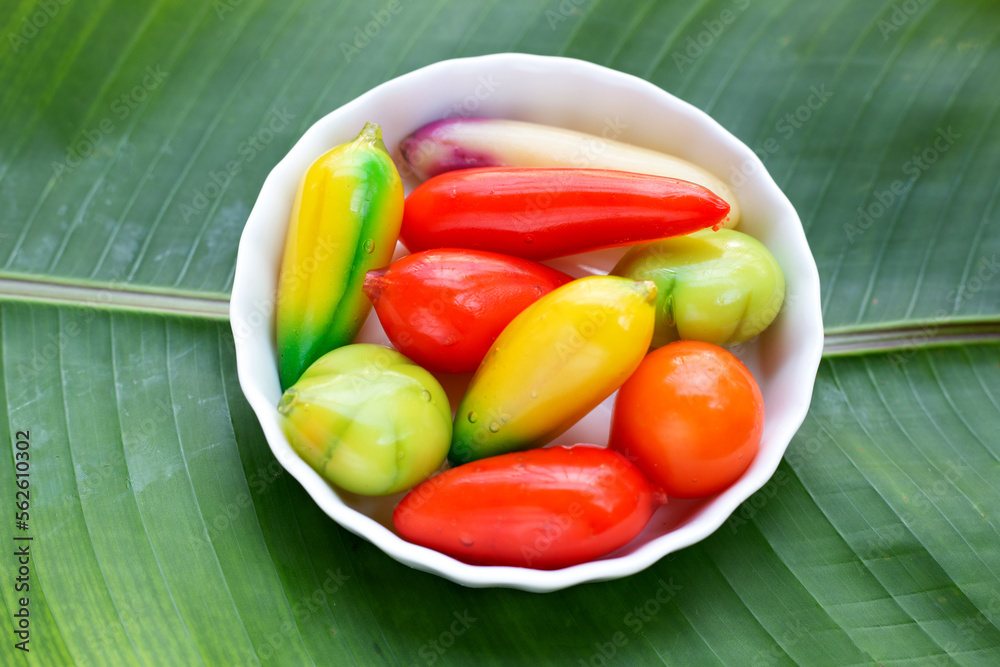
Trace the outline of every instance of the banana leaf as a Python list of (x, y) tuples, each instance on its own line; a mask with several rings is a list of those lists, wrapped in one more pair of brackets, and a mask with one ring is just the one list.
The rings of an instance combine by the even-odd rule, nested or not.
[[(991, 0), (704, 0), (694, 3), (647, 0), (452, 0), (130, 1), (12, 0), (0, 6), (0, 427), (6, 435), (0, 528), (1, 664), (63, 665), (692, 664), (1000, 664), (1000, 177), (1000, 47), (1000, 5)], [(328, 519), (274, 459), (239, 388), (227, 311), (239, 235), (266, 174), (314, 120), (385, 80), (441, 59), (509, 51), (572, 56), (637, 75), (698, 106), (757, 151), (802, 218), (822, 279), (827, 345), (810, 412), (774, 477), (709, 538), (633, 576), (541, 595), (503, 589), (469, 589), (405, 567)], [(28, 510), (19, 509), (19, 481), (27, 480)]]

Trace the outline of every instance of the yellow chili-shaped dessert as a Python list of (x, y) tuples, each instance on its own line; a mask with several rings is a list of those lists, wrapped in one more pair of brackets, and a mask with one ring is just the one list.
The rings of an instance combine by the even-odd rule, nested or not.
[(612, 276), (590, 276), (557, 287), (517, 315), (501, 333), (476, 372), (458, 408), (448, 458), (455, 465), (499, 454), (543, 445), (565, 431), (617, 389), (638, 366), (647, 351), (654, 329), (655, 283)]
[(382, 141), (380, 127), (367, 122), (356, 138), (329, 151), (311, 165), (301, 182), (294, 204), (286, 238), (277, 294), (276, 332), (279, 360), (279, 374), (282, 390), (291, 386), (311, 364), (328, 351), (352, 342), (368, 315), (372, 305), (361, 290), (366, 272), (389, 264), (399, 234), (404, 198), (400, 177)]

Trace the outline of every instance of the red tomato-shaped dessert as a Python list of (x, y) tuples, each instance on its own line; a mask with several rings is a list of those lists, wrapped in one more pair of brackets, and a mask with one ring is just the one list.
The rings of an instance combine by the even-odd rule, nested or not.
[(640, 533), (654, 512), (666, 499), (631, 462), (616, 452), (590, 444), (529, 450), (486, 458), (446, 470), (413, 488), (398, 505), (392, 519), (397, 530), (406, 540), (442, 552), (470, 564), (515, 566), (539, 569), (556, 569), (590, 561), (623, 546)]
[(659, 485), (669, 497), (692, 498), (707, 496), (723, 491), (740, 477), (757, 453), (764, 424), (764, 405), (759, 386), (750, 372), (736, 356), (721, 347), (708, 343), (692, 341), (677, 341), (651, 352), (619, 390), (614, 408), (609, 446), (634, 461), (650, 480)]
[(411, 254), (391, 264), (387, 269), (368, 272), (363, 286), (388, 337), (396, 349), (423, 367), (433, 372), (456, 373), (474, 372), (505, 326), (526, 307), (548, 292), (573, 279), (564, 273), (532, 261), (490, 252), (460, 249), (436, 249)]

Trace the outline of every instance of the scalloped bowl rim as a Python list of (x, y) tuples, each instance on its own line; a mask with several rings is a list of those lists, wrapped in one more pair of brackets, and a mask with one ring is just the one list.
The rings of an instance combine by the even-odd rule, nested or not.
[[(366, 539), (397, 561), (471, 587), (501, 586), (543, 593), (586, 582), (614, 579), (643, 570), (670, 553), (700, 541), (720, 527), (739, 506), (770, 479), (807, 412), (824, 342), (817, 269), (796, 211), (767, 172), (757, 155), (704, 112), (642, 79), (590, 63), (568, 58), (511, 53), (440, 61), (385, 82), (316, 121), (269, 174), (245, 226), (239, 246), (230, 309), (240, 386), (262, 426), (268, 444), (281, 465), (302, 485), (319, 507), (340, 525)], [(604, 89), (649, 105), (638, 107), (643, 117), (655, 110), (675, 126), (697, 128), (696, 136), (625, 135), (621, 139), (658, 148), (677, 140), (699, 149), (695, 160), (724, 178), (738, 164), (745, 178), (736, 190), (744, 210), (743, 230), (755, 210), (765, 212), (772, 224), (757, 222), (755, 232), (781, 261), (788, 285), (785, 305), (778, 320), (761, 338), (780, 328), (780, 340), (768, 346), (781, 378), (782, 408), (779, 414), (766, 413), (767, 441), (744, 476), (680, 526), (625, 553), (558, 570), (472, 565), (408, 542), (377, 521), (347, 505), (330, 485), (292, 451), (279, 426), (275, 394), (279, 395), (273, 335), (273, 303), (280, 249), (291, 201), (305, 167), (326, 150), (353, 137), (360, 125), (356, 119), (400, 114), (387, 104), (417, 99), (412, 122), (405, 128), (382, 127), (390, 152), (399, 139), (437, 115), (461, 115), (474, 106), (475, 115), (504, 115), (551, 123), (550, 109), (562, 113), (559, 124), (596, 131), (594, 113), (580, 110), (580, 99), (570, 94)], [(555, 101), (533, 102), (508, 92), (511, 87), (532, 89), (552, 85)], [(601, 108), (615, 108), (615, 96), (605, 94), (592, 103)], [(441, 101), (430, 103), (420, 96), (440, 95)], [(788, 352), (776, 357), (775, 346)]]

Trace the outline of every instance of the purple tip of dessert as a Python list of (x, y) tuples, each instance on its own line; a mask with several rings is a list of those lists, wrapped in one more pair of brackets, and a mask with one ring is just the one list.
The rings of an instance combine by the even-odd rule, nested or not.
[(483, 152), (469, 150), (454, 135), (453, 127), (462, 126), (489, 119), (473, 118), (447, 118), (426, 124), (401, 141), (400, 150), (403, 158), (417, 176), (424, 180), (449, 171), (479, 167), (503, 166), (502, 162), (494, 155)]

